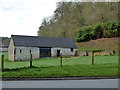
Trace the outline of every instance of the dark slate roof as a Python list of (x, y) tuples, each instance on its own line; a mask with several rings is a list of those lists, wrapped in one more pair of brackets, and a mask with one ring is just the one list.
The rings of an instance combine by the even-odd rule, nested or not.
[(77, 48), (77, 47), (71, 38), (64, 38), (52, 37), (48, 37), (34, 36), (29, 36), (15, 35), (11, 35), (11, 38), (13, 38), (14, 46), (21, 46), (36, 47), (55, 47), (70, 48)]

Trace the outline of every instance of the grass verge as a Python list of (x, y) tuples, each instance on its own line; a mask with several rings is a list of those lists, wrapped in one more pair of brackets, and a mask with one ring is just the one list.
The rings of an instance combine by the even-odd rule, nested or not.
[(21, 78), (25, 77), (29, 78), (36, 77), (75, 77), (84, 76), (82, 77), (89, 76), (117, 76), (118, 74), (118, 64), (96, 64), (94, 65), (70, 65), (72, 66), (67, 65), (60, 67), (62, 66), (57, 66), (41, 67), (35, 67), (35, 66), (32, 68), (27, 67), (12, 69), (4, 69), (6, 70), (2, 73), (2, 77), (14, 77), (18, 78), (22, 77)]

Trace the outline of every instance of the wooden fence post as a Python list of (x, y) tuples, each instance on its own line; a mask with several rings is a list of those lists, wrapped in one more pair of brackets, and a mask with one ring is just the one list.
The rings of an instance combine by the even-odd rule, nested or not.
[(94, 51), (92, 51), (92, 64), (94, 64)]
[(30, 54), (30, 68), (32, 68), (32, 54)]
[(60, 61), (62, 67), (62, 54), (60, 54)]
[(1, 72), (3, 72), (4, 66), (4, 55), (1, 55)]

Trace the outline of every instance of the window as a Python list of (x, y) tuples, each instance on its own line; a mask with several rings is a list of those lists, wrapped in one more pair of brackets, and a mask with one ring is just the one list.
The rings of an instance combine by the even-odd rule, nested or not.
[(73, 52), (73, 48), (71, 48), (71, 52)]
[(20, 50), (20, 53), (22, 53), (22, 50)]
[(31, 49), (30, 52), (31, 54)]

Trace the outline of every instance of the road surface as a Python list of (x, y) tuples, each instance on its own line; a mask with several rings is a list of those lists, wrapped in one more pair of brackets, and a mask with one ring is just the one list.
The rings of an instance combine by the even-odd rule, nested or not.
[(36, 80), (32, 81), (28, 80), (30, 81), (24, 81), (26, 80), (22, 81), (2, 81), (2, 88), (118, 88), (118, 79), (99, 79), (95, 80)]

